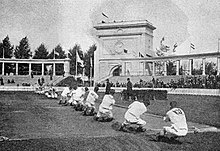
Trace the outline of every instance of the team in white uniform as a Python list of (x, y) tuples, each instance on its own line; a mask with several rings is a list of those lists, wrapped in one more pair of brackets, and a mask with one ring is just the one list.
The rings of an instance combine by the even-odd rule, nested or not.
[(133, 103), (128, 106), (128, 110), (126, 112), (124, 116), (125, 120), (125, 121), (122, 123), (126, 125), (127, 124), (136, 124), (142, 126), (146, 125), (146, 121), (142, 120), (140, 116), (144, 113), (147, 112), (147, 106), (149, 105), (149, 101), (146, 101), (146, 103), (141, 102), (137, 101), (134, 101)]
[(71, 91), (72, 91), (72, 87), (71, 86), (69, 87), (65, 87), (62, 92), (61, 95), (60, 99), (59, 104), (63, 104), (67, 103), (67, 102), (69, 98), (68, 96)]
[(71, 97), (69, 101), (67, 102), (72, 105), (83, 104), (81, 105), (85, 104), (82, 102), (84, 101), (85, 89), (84, 87), (77, 87), (77, 88), (73, 90), (70, 94)]
[(170, 110), (167, 112), (165, 118), (164, 116), (164, 121), (169, 122), (167, 121), (171, 122), (171, 126), (164, 126), (162, 131), (161, 131), (159, 136), (163, 136), (171, 134), (172, 135), (175, 137), (182, 136), (186, 136), (188, 131), (188, 128), (184, 111), (182, 109), (178, 108), (177, 107), (177, 103), (176, 101), (172, 101), (171, 103), (170, 101)]
[(115, 90), (111, 89), (110, 92), (110, 94), (105, 94), (104, 98), (103, 99), (101, 104), (100, 104), (98, 112), (96, 116), (96, 119), (98, 119), (102, 117), (107, 117), (109, 119), (113, 119), (112, 107), (115, 103), (115, 100), (113, 96), (115, 92)]
[[(171, 101), (173, 102), (170, 102), (170, 110), (167, 112), (165, 118), (164, 116), (164, 121), (169, 121), (171, 122), (171, 126), (164, 126), (162, 131), (160, 132), (159, 136), (164, 136), (168, 134), (170, 134), (178, 137), (179, 136), (183, 136), (187, 135), (188, 131), (188, 127), (186, 121), (185, 113), (184, 112), (181, 108), (177, 108), (177, 104), (175, 101)], [(61, 100), (59, 101), (66, 100), (67, 100), (69, 94), (71, 96), (70, 100), (67, 102), (70, 104), (83, 104), (84, 99), (85, 101), (85, 106), (87, 107), (91, 107), (95, 109), (95, 102), (98, 98), (97, 89), (95, 88), (93, 92), (93, 90), (87, 91), (88, 93), (87, 97), (85, 99), (85, 88), (80, 87), (76, 87), (75, 89), (71, 91), (71, 87), (66, 87), (61, 94)], [(147, 124), (145, 120), (141, 119), (141, 115), (147, 112), (147, 107), (150, 103), (149, 101), (139, 102), (140, 101), (135, 101), (129, 105), (127, 110), (124, 116), (125, 120), (122, 125), (135, 124), (136, 124), (142, 127)], [(98, 112), (96, 116), (96, 119), (106, 115), (110, 118), (113, 118), (112, 108), (115, 103), (115, 100), (113, 96), (115, 92), (115, 91), (111, 89), (110, 94), (106, 94), (103, 99), (102, 102), (99, 106)]]
[(85, 100), (85, 106), (91, 108), (93, 108), (95, 111), (95, 102), (98, 98), (98, 93), (97, 95), (98, 87), (95, 87), (94, 90), (90, 90), (86, 99)]

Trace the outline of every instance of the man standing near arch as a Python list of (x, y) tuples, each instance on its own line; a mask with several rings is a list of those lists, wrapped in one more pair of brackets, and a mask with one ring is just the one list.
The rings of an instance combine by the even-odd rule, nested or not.
[(111, 82), (110, 84), (109, 79), (107, 79), (106, 82), (106, 89), (105, 94), (110, 94), (111, 86)]
[(135, 98), (133, 96), (133, 90), (132, 89), (133, 85), (131, 81), (130, 82), (130, 78), (127, 78), (127, 89), (126, 100), (130, 101), (129, 100), (131, 96), (131, 99)]

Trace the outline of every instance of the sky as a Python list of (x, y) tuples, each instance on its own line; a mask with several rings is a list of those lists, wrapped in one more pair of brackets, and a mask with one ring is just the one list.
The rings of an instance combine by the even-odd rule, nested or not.
[[(153, 44), (154, 50), (159, 46), (160, 40), (164, 37), (164, 43), (172, 48), (176, 42), (178, 45), (176, 53), (179, 54), (188, 54), (190, 49), (189, 48), (190, 43), (194, 44), (196, 49), (189, 53), (201, 53), (214, 52), (218, 51), (218, 38), (220, 38), (220, 0), (52, 0), (0, 0), (0, 40), (3, 40), (8, 35), (12, 44), (14, 45), (18, 45), (20, 40), (26, 36), (28, 37), (31, 49), (33, 51), (42, 43), (44, 43), (49, 51), (56, 47), (59, 43), (65, 50), (71, 49), (75, 44), (80, 44), (83, 51), (88, 50), (89, 46), (95, 43), (98, 45), (97, 37), (95, 36), (96, 30), (92, 27), (103, 20), (111, 22), (111, 21), (147, 20), (155, 26)], [(109, 18), (102, 16), (103, 11)]]

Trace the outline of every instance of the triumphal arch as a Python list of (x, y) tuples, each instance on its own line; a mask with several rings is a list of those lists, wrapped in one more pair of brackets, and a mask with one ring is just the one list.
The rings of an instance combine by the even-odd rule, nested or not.
[(122, 76), (137, 73), (141, 70), (142, 71), (143, 66), (140, 61), (134, 62), (136, 61), (129, 60), (129, 58), (133, 59), (138, 58), (146, 58), (154, 56), (153, 47), (153, 32), (155, 28), (149, 21), (145, 20), (139, 20), (141, 21), (136, 21), (104, 22), (100, 23), (94, 26), (97, 31), (97, 36), (99, 40), (99, 45), (98, 49), (95, 53), (95, 63), (94, 80), (97, 82), (105, 79), (114, 75)]

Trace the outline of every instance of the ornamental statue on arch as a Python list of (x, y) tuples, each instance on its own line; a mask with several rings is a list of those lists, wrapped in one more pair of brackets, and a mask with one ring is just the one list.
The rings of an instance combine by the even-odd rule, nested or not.
[(130, 55), (135, 56), (135, 52), (131, 50), (128, 48), (127, 47), (125, 43), (121, 40), (117, 40), (113, 45), (114, 46), (110, 49), (110, 53), (113, 55)]
[(116, 54), (120, 54), (124, 53), (124, 49), (125, 45), (124, 44), (121, 40), (117, 40), (117, 41), (114, 46), (114, 49), (113, 49), (115, 53)]

